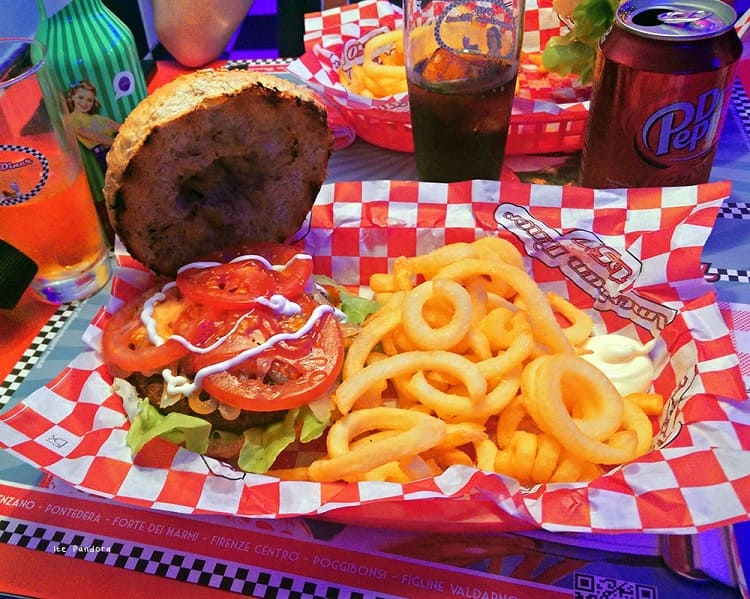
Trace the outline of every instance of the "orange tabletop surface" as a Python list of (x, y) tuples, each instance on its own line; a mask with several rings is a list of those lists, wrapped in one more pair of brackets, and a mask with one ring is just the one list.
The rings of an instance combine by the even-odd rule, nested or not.
[(23, 353), (29, 346), (39, 331), (55, 312), (57, 310), (57, 306), (41, 301), (32, 291), (27, 291), (13, 310), (0, 310), (0, 380), (4, 379), (11, 371)]
[[(141, 597), (191, 595), (213, 598), (226, 597), (231, 594), (210, 587), (193, 585), (160, 576), (146, 574), (127, 569), (102, 565), (78, 559), (66, 559), (62, 556), (0, 542), (0, 591), (38, 597), (71, 596), (84, 596), (92, 590), (92, 581), (96, 581), (96, 594), (102, 597)], [(0, 381), (9, 374), (42, 328), (60, 307), (36, 300), (32, 293), (28, 292), (14, 310), (0, 310)], [(390, 555), (391, 560), (402, 560), (401, 568), (410, 567), (414, 572), (452, 573), (462, 572), (465, 576), (476, 575), (478, 581), (485, 573), (458, 569), (453, 566), (433, 565)], [(192, 71), (175, 63), (160, 63), (148, 85), (150, 91), (184, 73)], [(355, 536), (351, 529), (343, 527), (336, 539), (313, 538), (306, 541), (316, 549), (310, 555), (333, 556), (334, 545), (344, 542), (347, 534)], [(745, 89), (750, 89), (750, 45), (746, 44), (746, 53), (737, 73)], [(171, 540), (155, 536), (149, 539), (134, 539), (135, 532), (123, 529), (120, 534), (135, 544), (162, 545)], [(273, 530), (274, 541), (283, 547), (300, 541), (294, 537), (288, 538)], [(53, 524), (59, 529), (83, 525), (59, 516)], [(144, 521), (155, 522), (157, 518), (182, 517), (176, 514), (164, 516), (151, 511), (142, 516)], [(309, 565), (295, 573), (296, 578), (312, 579), (317, 572), (309, 571)], [(242, 525), (235, 534), (242, 538), (258, 533)], [(2, 498), (22, 491), (0, 487), (0, 508), (3, 504)], [(123, 514), (136, 514), (134, 506), (117, 506), (111, 508), (121, 510)], [(199, 553), (208, 549), (219, 553), (219, 548), (210, 546), (191, 549)], [(63, 499), (56, 497), (46, 505), (62, 505)], [(10, 515), (21, 520), (24, 514), (20, 511)], [(488, 585), (499, 580), (488, 577), (484, 582)], [(340, 578), (341, 574), (330, 570), (329, 575)], [(186, 551), (192, 548), (186, 540), (183, 547)], [(84, 498), (88, 502), (101, 502), (95, 498)], [(51, 523), (43, 523), (47, 527), (54, 528)], [(279, 568), (291, 566), (280, 563)], [(92, 508), (104, 512), (103, 507)], [(378, 554), (377, 559), (384, 559), (382, 554)], [(541, 597), (542, 588), (536, 590)], [(434, 550), (432, 544), (427, 551)], [(462, 596), (472, 596), (467, 592)]]

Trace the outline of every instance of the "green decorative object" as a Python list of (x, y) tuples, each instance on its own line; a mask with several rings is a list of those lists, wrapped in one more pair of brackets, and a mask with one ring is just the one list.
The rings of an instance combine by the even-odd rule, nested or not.
[(102, 191), (106, 166), (106, 154), (123, 120), (147, 94), (146, 83), (133, 34), (125, 24), (99, 0), (73, 0), (52, 15), (47, 15), (43, 0), (37, 0), (41, 17), (37, 38), (47, 46), (49, 64), (57, 76), (68, 106), (91, 189), (107, 228)]

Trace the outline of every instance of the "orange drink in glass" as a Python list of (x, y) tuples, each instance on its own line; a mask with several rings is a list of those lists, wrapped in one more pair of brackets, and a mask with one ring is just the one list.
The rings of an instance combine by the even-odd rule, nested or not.
[(0, 43), (0, 238), (19, 249), (36, 262), (39, 269), (31, 287), (46, 300), (57, 303), (77, 300), (90, 296), (105, 285), (111, 275), (109, 249), (102, 230), (61, 92), (45, 68), (44, 46), (37, 41), (21, 38), (1, 38)]

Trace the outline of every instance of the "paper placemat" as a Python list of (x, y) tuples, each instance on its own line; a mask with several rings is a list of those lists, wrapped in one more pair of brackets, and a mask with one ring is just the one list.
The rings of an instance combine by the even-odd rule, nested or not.
[[(108, 373), (94, 350), (80, 354), (54, 381), (5, 413), (0, 421), (0, 440), (7, 448), (38, 467), (90, 493), (165, 510), (198, 513), (211, 512), (268, 517), (325, 514), (365, 521), (387, 512), (392, 524), (433, 527), (478, 524), (484, 529), (545, 528), (549, 530), (689, 533), (747, 519), (748, 490), (744, 482), (750, 475), (748, 410), (737, 352), (710, 285), (704, 280), (699, 254), (720, 207), (729, 194), (728, 181), (694, 187), (595, 192), (585, 189), (478, 181), (453, 184), (375, 181), (326, 184), (314, 206), (305, 245), (315, 260), (316, 271), (349, 285), (365, 284), (371, 273), (386, 271), (397, 255), (415, 255), (449, 242), (502, 233), (529, 251), (528, 267), (538, 280), (585, 305), (600, 299), (594, 315), (600, 330), (621, 331), (644, 338), (660, 331), (668, 355), (655, 384), (670, 400), (658, 439), (660, 448), (589, 483), (543, 485), (524, 490), (510, 478), (457, 466), (438, 477), (403, 485), (375, 483), (318, 485), (234, 472), (219, 464), (164, 443), (133, 463), (124, 441), (127, 424), (119, 399), (110, 392)], [(576, 248), (576, 257), (596, 270), (590, 259), (604, 248), (612, 259), (600, 273), (631, 270), (631, 277), (614, 277), (596, 294), (580, 281), (573, 281), (560, 258)], [(148, 276), (135, 262), (122, 260), (112, 291), (116, 298), (131, 284), (146, 285)], [(110, 316), (102, 310), (84, 338), (95, 349), (100, 328)], [(545, 238), (533, 240), (527, 234), (533, 229)]]

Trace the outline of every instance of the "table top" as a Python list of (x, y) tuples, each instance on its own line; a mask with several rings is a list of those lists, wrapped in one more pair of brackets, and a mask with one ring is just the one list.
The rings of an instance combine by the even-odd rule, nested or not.
[[(14, 566), (11, 582), (0, 582), (0, 590), (39, 596), (54, 596), (60, 581), (88, 581), (105, 572), (114, 587), (127, 586), (132, 596), (149, 595), (164, 585), (164, 592), (198, 584), (204, 593), (217, 588), (261, 597), (271, 589), (302, 588), (307, 584), (312, 597), (333, 589), (359, 596), (432, 596), (436, 593), (470, 596), (499, 588), (518, 597), (572, 595), (572, 575), (586, 571), (592, 584), (604, 586), (606, 574), (623, 583), (635, 581), (661, 589), (664, 597), (687, 591), (693, 596), (734, 597), (743, 584), (734, 571), (731, 550), (736, 535), (746, 535), (745, 526), (673, 541), (673, 547), (665, 553), (662, 540), (653, 535), (619, 535), (615, 538), (542, 533), (519, 536), (497, 534), (490, 537), (459, 536), (452, 551), (434, 551), (429, 538), (412, 533), (366, 529), (308, 519), (238, 522), (225, 518), (160, 515), (118, 505), (77, 492), (60, 481), (44, 478), (39, 471), (5, 452), (0, 453), (0, 558)], [(703, 253), (705, 277), (714, 283), (721, 305), (736, 306), (744, 314), (750, 312), (750, 100), (750, 66), (746, 60), (733, 93), (711, 180), (732, 180), (732, 195), (721, 208)], [(87, 301), (58, 307), (38, 306), (28, 299), (10, 320), (0, 321), (0, 346), (25, 348), (0, 386), (0, 408), (8, 409), (55, 377), (81, 352), (83, 331), (109, 297), (107, 288)], [(416, 172), (413, 155), (384, 150), (358, 140), (332, 155), (328, 182), (351, 180), (415, 180)], [(687, 574), (710, 580), (699, 587), (664, 568), (663, 556), (678, 556), (692, 552), (702, 557)], [(23, 318), (40, 322), (41, 330), (11, 338), (8, 332)], [(40, 567), (52, 568), (60, 576), (57, 585), (44, 583), (32, 575)], [(750, 354), (750, 328), (746, 322), (733, 331)], [(529, 169), (529, 157), (512, 157), (507, 164), (518, 173)], [(750, 385), (750, 363), (742, 365), (746, 384)], [(77, 573), (64, 558), (75, 558)], [(686, 569), (685, 563), (673, 563), (673, 570)], [(465, 559), (471, 552), (481, 558)]]

